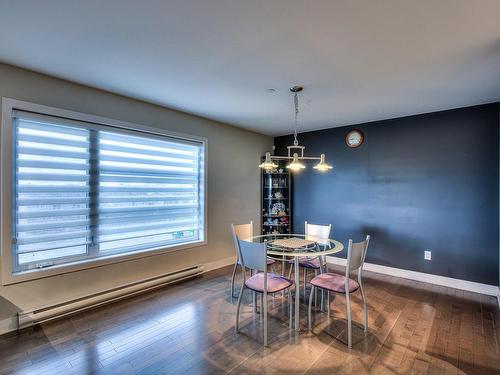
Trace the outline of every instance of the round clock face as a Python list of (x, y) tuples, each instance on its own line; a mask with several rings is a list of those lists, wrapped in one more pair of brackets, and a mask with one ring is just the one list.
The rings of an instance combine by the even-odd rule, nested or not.
[(362, 132), (358, 130), (350, 130), (352, 131), (348, 132), (345, 138), (346, 145), (352, 148), (358, 147), (362, 144), (364, 140), (364, 136)]

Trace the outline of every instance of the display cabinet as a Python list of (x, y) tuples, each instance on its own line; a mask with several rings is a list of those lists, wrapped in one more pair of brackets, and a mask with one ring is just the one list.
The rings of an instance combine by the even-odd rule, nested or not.
[(282, 161), (277, 161), (278, 167), (271, 171), (262, 170), (262, 189), (262, 234), (285, 233), (291, 233), (292, 208), (291, 205), (291, 181), (290, 174), (286, 166), (286, 160)]

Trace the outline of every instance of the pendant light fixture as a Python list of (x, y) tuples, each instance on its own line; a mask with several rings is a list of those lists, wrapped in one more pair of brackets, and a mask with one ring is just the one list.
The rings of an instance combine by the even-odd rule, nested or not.
[(285, 167), (293, 171), (298, 171), (306, 168), (305, 165), (298, 160), (298, 154), (294, 152), (292, 162)]
[(319, 163), (313, 167), (315, 169), (319, 171), (328, 171), (333, 167), (326, 163), (325, 154), (321, 154), (320, 157), (310, 157), (304, 156), (304, 151), (305, 147), (299, 145), (297, 137), (299, 105), (298, 93), (302, 91), (304, 87), (298, 86), (293, 86), (290, 90), (294, 95), (295, 118), (294, 125), (294, 138), (293, 145), (287, 146), (288, 154), (287, 156), (281, 156), (273, 155), (269, 152), (266, 152), (264, 162), (258, 166), (268, 171), (278, 168), (278, 165), (272, 161), (275, 160), (292, 160), (286, 167), (288, 169), (295, 172), (306, 168), (305, 164), (301, 161), (312, 160), (319, 160)]
[(271, 156), (270, 152), (266, 152), (265, 155), (265, 160), (258, 166), (265, 169), (266, 170), (271, 170), (279, 167), (278, 166), (278, 165), (271, 160)]
[(325, 156), (326, 155), (322, 154), (320, 156), (320, 162), (312, 168), (319, 170), (317, 171), (327, 171), (333, 168), (332, 166), (328, 165), (325, 161)]

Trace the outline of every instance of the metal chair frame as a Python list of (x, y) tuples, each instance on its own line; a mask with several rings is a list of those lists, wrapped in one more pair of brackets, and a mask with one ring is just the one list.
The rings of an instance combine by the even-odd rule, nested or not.
[[(365, 295), (362, 280), (362, 270), (366, 255), (370, 239), (368, 234), (364, 242), (353, 243), (352, 239), (349, 239), (348, 252), (345, 276), (345, 286), (344, 284), (346, 303), (346, 310), (348, 334), (348, 347), (352, 349), (352, 325), (350, 303), (350, 294), (348, 285), (350, 273), (353, 272), (357, 272), (357, 279), (362, 299), (364, 315), (364, 332), (368, 333), (368, 314)], [(309, 299), (308, 310), (308, 326), (309, 330), (312, 330), (312, 298), (317, 286), (312, 285)], [(325, 289), (327, 296), (327, 314), (330, 318), (330, 294), (331, 290)]]
[[(243, 281), (238, 299), (236, 315), (236, 323), (235, 327), (236, 333), (239, 333), (240, 328), (239, 323), (241, 304), (244, 290), (248, 288), (245, 283), (246, 278), (245, 273), (245, 268), (249, 268), (258, 272), (264, 272), (264, 283), (263, 292), (255, 291), (253, 290), (254, 293), (261, 293), (261, 302), (262, 314), (264, 322), (264, 346), (268, 346), (268, 323), (267, 319), (268, 315), (268, 290), (267, 254), (266, 243), (252, 243), (238, 239), (237, 242), (240, 259), (240, 261), (243, 267)], [(291, 282), (290, 286), (284, 289), (288, 289), (289, 311), (289, 327), (292, 328), (292, 307), (291, 288), (294, 284)], [(254, 296), (254, 312), (256, 305), (256, 300)], [(272, 293), (270, 294), (280, 293), (282, 290)]]

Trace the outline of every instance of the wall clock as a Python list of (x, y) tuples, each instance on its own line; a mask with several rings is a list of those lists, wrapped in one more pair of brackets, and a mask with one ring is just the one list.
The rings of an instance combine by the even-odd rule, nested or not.
[(364, 141), (364, 135), (360, 130), (354, 129), (350, 131), (349, 131), (346, 136), (345, 138), (345, 142), (348, 147), (354, 148), (358, 147), (362, 145)]

